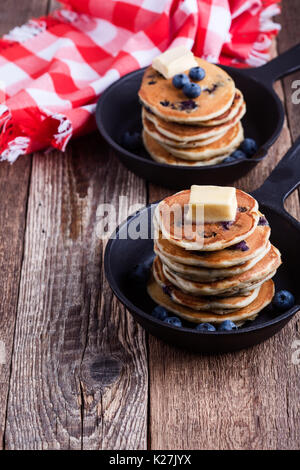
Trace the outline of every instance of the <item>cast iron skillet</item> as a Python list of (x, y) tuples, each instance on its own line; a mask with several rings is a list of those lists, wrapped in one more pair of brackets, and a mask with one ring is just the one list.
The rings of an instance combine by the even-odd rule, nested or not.
[(238, 179), (248, 172), (261, 160), (265, 157), (269, 148), (278, 137), (283, 125), (284, 115), (282, 104), (273, 89), (274, 81), (299, 69), (300, 65), (300, 44), (279, 56), (260, 68), (240, 69), (222, 66), (233, 78), (238, 88), (243, 92), (247, 106), (247, 112), (243, 122), (245, 130), (245, 136), (255, 138), (260, 148), (254, 157), (237, 162), (227, 163), (222, 163), (216, 166), (198, 167), (181, 166), (177, 167), (163, 164), (154, 161), (142, 147), (136, 154), (126, 150), (120, 144), (122, 136), (125, 131), (141, 131), (141, 107), (137, 95), (145, 69), (140, 69), (125, 76), (110, 86), (102, 95), (97, 105), (96, 114), (97, 125), (104, 138), (114, 149), (125, 166), (138, 175), (154, 183), (173, 188), (185, 188), (195, 184), (227, 184)]
[[(141, 263), (151, 263), (154, 256), (153, 251), (153, 242), (151, 238), (152, 222), (152, 215), (157, 203), (149, 205), (137, 212), (120, 225), (108, 243), (105, 254), (105, 270), (108, 281), (114, 293), (133, 315), (136, 320), (149, 332), (165, 341), (193, 351), (211, 353), (233, 351), (248, 347), (261, 342), (275, 334), (293, 317), (300, 307), (300, 292), (299, 288), (300, 266), (300, 223), (285, 211), (283, 204), (285, 199), (300, 183), (300, 137), (293, 147), (284, 157), (262, 186), (252, 193), (259, 203), (261, 211), (266, 215), (271, 227), (271, 242), (281, 250), (283, 263), (274, 278), (276, 290), (287, 289), (294, 293), (296, 300), (296, 305), (288, 311), (282, 313), (275, 311), (269, 307), (265, 308), (253, 322), (247, 321), (238, 331), (226, 332), (199, 332), (194, 330), (191, 323), (185, 323), (185, 328), (176, 328), (152, 317), (151, 312), (155, 304), (147, 294), (145, 283), (140, 286), (132, 282), (131, 277), (134, 267)], [(126, 237), (127, 229), (138, 227), (143, 237), (134, 240)]]

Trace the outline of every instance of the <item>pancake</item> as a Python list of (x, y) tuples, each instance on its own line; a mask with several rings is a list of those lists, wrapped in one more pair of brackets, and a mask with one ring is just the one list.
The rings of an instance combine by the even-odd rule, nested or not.
[(242, 119), (246, 111), (246, 106), (244, 101), (237, 110), (237, 112), (235, 116), (227, 121), (218, 125), (208, 127), (180, 124), (165, 120), (154, 114), (149, 112), (144, 107), (142, 111), (142, 117), (151, 121), (159, 133), (170, 139), (181, 142), (188, 142), (208, 139), (213, 136), (221, 135)]
[(143, 127), (147, 134), (148, 134), (162, 145), (169, 145), (173, 147), (184, 148), (192, 148), (207, 145), (219, 139), (225, 135), (226, 131), (222, 132), (221, 134), (213, 135), (206, 139), (197, 140), (189, 141), (188, 142), (171, 139), (160, 133), (155, 126), (153, 122), (146, 117), (142, 117), (142, 121)]
[(179, 158), (189, 160), (200, 160), (221, 155), (228, 153), (232, 153), (240, 144), (244, 137), (243, 129), (242, 125), (239, 121), (236, 125), (231, 128), (222, 136), (213, 142), (203, 145), (197, 147), (189, 148), (180, 148), (171, 146), (161, 142), (161, 145), (173, 155)]
[(169, 296), (165, 294), (163, 290), (155, 281), (152, 276), (148, 284), (148, 293), (153, 300), (158, 304), (164, 307), (169, 311), (174, 313), (185, 320), (195, 323), (200, 323), (207, 322), (215, 324), (219, 324), (226, 320), (230, 320), (234, 322), (243, 322), (247, 320), (253, 320), (261, 310), (271, 302), (274, 295), (274, 284), (272, 280), (269, 280), (263, 283), (255, 300), (246, 307), (236, 310), (234, 312), (222, 315), (200, 311), (195, 312), (195, 310), (173, 302)]
[(192, 99), (187, 98), (180, 89), (175, 88), (172, 83), (172, 79), (166, 79), (154, 69), (151, 66), (147, 68), (144, 74), (139, 92), (139, 97), (142, 103), (159, 116), (172, 121), (188, 123), (198, 121), (203, 121), (214, 118), (223, 114), (231, 107), (235, 94), (235, 84), (231, 77), (223, 70), (217, 66), (199, 58), (195, 58), (199, 66), (205, 70), (206, 75), (200, 84), (202, 91), (199, 97)]
[(215, 269), (225, 268), (242, 264), (260, 255), (266, 248), (270, 234), (270, 227), (267, 225), (258, 225), (254, 231), (246, 240), (248, 250), (242, 251), (243, 250), (228, 247), (226, 249), (213, 252), (193, 251), (186, 250), (169, 242), (167, 239), (163, 238), (161, 232), (158, 233), (155, 238), (155, 243), (161, 253), (162, 253), (175, 263), (179, 263), (191, 266), (196, 266), (206, 268)]
[(242, 94), (240, 90), (236, 89), (234, 99), (230, 108), (225, 112), (223, 114), (212, 119), (209, 119), (205, 121), (202, 121), (198, 123), (194, 123), (192, 124), (210, 127), (211, 126), (216, 126), (227, 122), (235, 117), (242, 103), (245, 105), (244, 99)]
[(223, 268), (214, 269), (208, 268), (190, 266), (185, 264), (178, 263), (173, 261), (162, 253), (156, 245), (154, 245), (154, 252), (158, 255), (161, 260), (171, 271), (188, 280), (203, 282), (210, 282), (218, 279), (222, 279), (236, 275), (241, 274), (246, 271), (250, 269), (267, 254), (271, 246), (269, 241), (265, 248), (257, 257), (253, 258), (245, 263), (234, 266)]
[(171, 165), (180, 166), (193, 166), (197, 167), (200, 166), (204, 166), (215, 165), (225, 160), (231, 154), (226, 154), (216, 157), (207, 158), (207, 159), (199, 161), (193, 160), (186, 160), (175, 157), (163, 147), (154, 139), (147, 133), (144, 130), (142, 134), (144, 146), (147, 151), (152, 158), (156, 161), (160, 163)]
[(258, 295), (260, 287), (253, 290), (249, 293), (242, 296), (224, 297), (210, 297), (206, 296), (200, 297), (191, 295), (181, 291), (175, 286), (169, 283), (163, 272), (162, 266), (156, 257), (154, 261), (152, 270), (154, 279), (168, 296), (175, 302), (188, 307), (194, 310), (211, 311), (221, 315), (249, 305)]
[[(263, 280), (264, 280), (280, 266), (281, 262), (280, 252), (271, 244), (271, 248), (263, 258), (250, 269), (241, 274), (236, 275), (228, 278), (211, 282), (197, 282), (184, 279), (169, 269), (166, 265), (162, 265), (163, 272), (169, 282), (183, 291), (191, 294), (200, 296), (204, 295), (220, 295), (224, 294), (231, 295), (245, 289), (249, 289), (254, 288), (255, 284)], [(157, 263), (162, 263), (159, 259)]]
[(248, 194), (236, 188), (237, 203), (238, 207), (235, 220), (231, 222), (209, 223), (199, 226), (194, 223), (187, 221), (184, 217), (184, 212), (188, 207), (190, 190), (181, 191), (162, 200), (156, 207), (153, 220), (154, 226), (157, 231), (161, 230), (163, 237), (167, 239), (172, 243), (187, 250), (216, 251), (236, 244), (244, 240), (252, 234), (256, 228), (259, 220), (258, 205), (256, 200)]

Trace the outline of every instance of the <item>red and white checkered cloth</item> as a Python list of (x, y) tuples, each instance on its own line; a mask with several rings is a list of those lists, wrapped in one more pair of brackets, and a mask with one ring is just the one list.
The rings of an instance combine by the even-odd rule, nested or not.
[(0, 154), (2, 159), (13, 162), (21, 155), (49, 147), (53, 147), (64, 150), (70, 138), (88, 132), (94, 128), (94, 113), (96, 101), (105, 88), (124, 74), (150, 64), (153, 58), (169, 47), (184, 44), (193, 49), (195, 54), (210, 61), (237, 66), (255, 66), (263, 64), (269, 58), (268, 51), (272, 37), (281, 27), (272, 21), (272, 16), (280, 12), (277, 0), (63, 0), (65, 9), (56, 11), (50, 16), (32, 20), (20, 27), (15, 28), (0, 40), (0, 88), (5, 96), (0, 103)]

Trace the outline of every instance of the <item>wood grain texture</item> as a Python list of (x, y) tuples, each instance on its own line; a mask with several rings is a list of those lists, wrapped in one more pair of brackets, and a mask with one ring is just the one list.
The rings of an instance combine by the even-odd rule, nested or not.
[[(12, 166), (6, 162), (0, 162), (0, 192), (1, 196), (0, 215), (0, 280), (1, 292), (0, 315), (0, 339), (3, 356), (0, 362), (0, 449), (2, 448), (5, 423), (6, 407), (10, 376), (11, 358), (13, 343), (20, 274), (22, 259), (26, 210), (31, 164), (31, 159), (25, 156)], [(46, 10), (47, 0), (25, 0), (18, 3), (18, 14), (16, 18), (15, 3), (10, 0), (2, 0), (0, 8), (0, 36), (16, 25), (16, 19), (21, 24), (31, 16), (44, 14)]]
[[(300, 12), (300, 2), (297, 0), (285, 0), (280, 18), (282, 26), (278, 41), (278, 51), (281, 53), (300, 42), (299, 24)], [(288, 122), (293, 142), (299, 136), (300, 110), (300, 71), (299, 71), (287, 77), (283, 81), (285, 97), (285, 101), (288, 118)], [(297, 95), (297, 103), (292, 101), (292, 94), (298, 90)]]
[[(127, 195), (128, 202), (145, 202), (145, 183), (126, 171), (113, 157), (102, 140), (93, 135), (76, 141), (66, 153), (53, 152), (48, 155), (34, 155), (28, 209), (25, 245), (15, 337), (5, 439), (5, 447), (9, 449), (142, 449), (146, 447), (147, 427), (147, 357), (144, 333), (114, 298), (104, 278), (103, 265), (104, 242), (99, 238), (99, 223), (97, 209), (101, 203), (117, 204), (119, 195)], [(124, 205), (120, 207), (120, 218), (127, 216)]]
[[(299, 338), (300, 324), (298, 314), (279, 334), (262, 344), (251, 349), (232, 354), (208, 357), (180, 351), (166, 345), (153, 337), (149, 337), (150, 407), (150, 440), (152, 449), (296, 449), (300, 446), (300, 430), (296, 423), (300, 420), (299, 403), (299, 365), (292, 364), (293, 342)], [(248, 191), (259, 187), (292, 143), (286, 121), (282, 133), (266, 159), (259, 164), (252, 172), (234, 185)], [(294, 216), (299, 217), (299, 203), (296, 191), (287, 201), (287, 208)], [(150, 200), (155, 200), (170, 194), (170, 190), (164, 190), (150, 185), (149, 192)], [(280, 97), (283, 98), (282, 84), (278, 83), (274, 86)]]

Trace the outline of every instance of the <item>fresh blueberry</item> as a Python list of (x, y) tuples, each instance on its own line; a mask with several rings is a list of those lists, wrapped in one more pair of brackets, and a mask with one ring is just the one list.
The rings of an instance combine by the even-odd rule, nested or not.
[(203, 80), (206, 74), (205, 70), (202, 68), (198, 66), (190, 69), (189, 73), (189, 77), (193, 80), (198, 81)]
[(198, 331), (216, 331), (216, 329), (212, 324), (208, 323), (201, 323), (197, 325), (195, 329)]
[(150, 272), (149, 265), (145, 263), (137, 265), (136, 265), (131, 273), (130, 278), (131, 282), (133, 282), (137, 284), (145, 284), (148, 280), (149, 274)]
[(231, 155), (231, 156), (234, 160), (238, 160), (246, 158), (247, 156), (245, 152), (241, 150), (238, 150), (234, 151)]
[(251, 138), (245, 138), (240, 147), (241, 150), (249, 157), (255, 154), (258, 148), (257, 144), (255, 140)]
[(155, 307), (152, 312), (152, 316), (156, 318), (157, 319), (161, 320), (165, 320), (167, 318), (168, 314), (167, 310), (163, 307), (158, 305), (158, 306)]
[(295, 300), (294, 295), (290, 292), (286, 290), (279, 290), (275, 295), (273, 301), (273, 307), (280, 311), (285, 311), (291, 308), (295, 304)]
[(165, 318), (164, 322), (168, 323), (170, 325), (177, 327), (181, 327), (182, 325), (182, 324), (181, 320), (177, 317), (168, 317), (166, 318)]
[(127, 131), (123, 134), (121, 143), (123, 147), (124, 147), (128, 150), (135, 150), (139, 148), (141, 144), (141, 138), (140, 133), (136, 132), (130, 133), (132, 132)]
[(190, 81), (187, 75), (185, 74), (177, 74), (173, 77), (172, 82), (174, 86), (175, 87), (179, 89), (183, 88), (183, 86), (190, 83)]
[(237, 328), (236, 324), (230, 320), (225, 320), (225, 321), (221, 323), (219, 327), (219, 331), (229, 331), (236, 330)]
[(232, 155), (228, 156), (224, 161), (224, 163), (227, 163), (236, 161), (235, 158), (232, 157)]
[(189, 98), (195, 98), (201, 95), (201, 89), (199, 85), (195, 83), (189, 83), (185, 85), (184, 85), (182, 89), (183, 93)]

